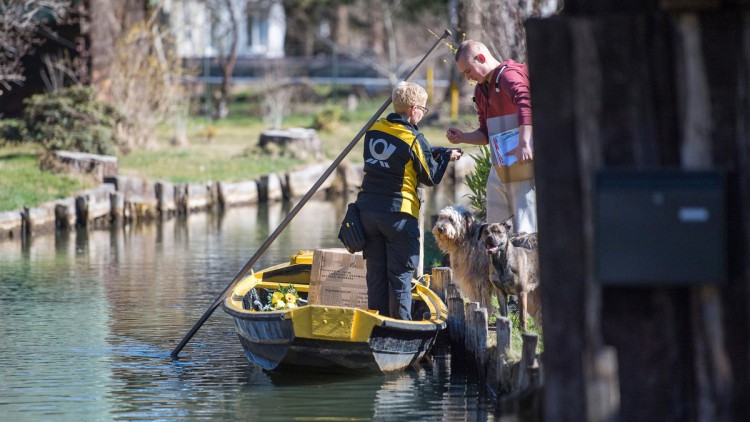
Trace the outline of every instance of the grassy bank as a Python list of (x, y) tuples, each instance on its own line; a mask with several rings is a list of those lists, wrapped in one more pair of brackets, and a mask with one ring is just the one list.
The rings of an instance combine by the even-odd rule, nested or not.
[(77, 192), (96, 185), (94, 181), (65, 175), (57, 175), (41, 171), (39, 167), (38, 156), (41, 151), (33, 145), (22, 145), (0, 148), (0, 211), (17, 210), (25, 206), (34, 206), (44, 202), (72, 196)]
[[(284, 157), (274, 157), (259, 154), (256, 147), (261, 132), (267, 128), (257, 110), (257, 105), (239, 102), (232, 106), (229, 118), (219, 121), (198, 117), (190, 118), (187, 127), (188, 144), (183, 146), (171, 145), (172, 128), (164, 126), (157, 135), (158, 141), (148, 149), (138, 150), (119, 157), (119, 174), (177, 183), (187, 182), (252, 180), (261, 175), (284, 170), (305, 164), (301, 161)], [(16, 210), (23, 207), (72, 196), (78, 191), (95, 186), (92, 180), (48, 173), (39, 170), (38, 155), (42, 152), (37, 146), (28, 144), (8, 146), (0, 140), (0, 211)], [(372, 115), (382, 104), (382, 100), (361, 101), (355, 112), (342, 112), (338, 122), (331, 130), (322, 130), (318, 132), (327, 159), (335, 159)], [(316, 113), (327, 106), (308, 106), (307, 110), (289, 115), (284, 120), (283, 127), (312, 127)], [(428, 120), (420, 128), (433, 145), (447, 146), (444, 135), (445, 125)], [(361, 163), (361, 146), (357, 145), (346, 159)]]

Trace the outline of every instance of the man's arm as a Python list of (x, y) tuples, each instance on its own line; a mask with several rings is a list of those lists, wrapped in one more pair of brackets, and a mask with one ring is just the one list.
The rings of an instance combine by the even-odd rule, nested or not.
[(450, 143), (454, 144), (458, 144), (463, 143), (474, 145), (484, 145), (488, 144), (488, 140), (484, 132), (480, 130), (476, 130), (472, 132), (464, 132), (456, 128), (450, 127), (446, 133), (446, 137)]
[(524, 162), (533, 160), (533, 131), (531, 125), (521, 125), (519, 128), (519, 145), (511, 151), (508, 151), (516, 156), (519, 162)]

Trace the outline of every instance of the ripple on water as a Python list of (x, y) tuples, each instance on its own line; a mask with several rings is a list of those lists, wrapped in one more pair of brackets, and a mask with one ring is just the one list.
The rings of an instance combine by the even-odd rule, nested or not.
[[(183, 223), (173, 220), (157, 225), (147, 224), (107, 231), (84, 231), (50, 238), (36, 237), (27, 249), (0, 243), (0, 412), (5, 420), (184, 420), (188, 419), (285, 421), (294, 420), (486, 420), (489, 415), (464, 369), (445, 354), (423, 369), (390, 375), (349, 376), (312, 374), (267, 374), (248, 362), (238, 341), (231, 318), (218, 309), (174, 361), (169, 354), (286, 213), (280, 206), (262, 211), (252, 208), (231, 209), (222, 220), (204, 214), (192, 215)], [(344, 204), (322, 203), (303, 211), (254, 267), (259, 268), (285, 261), (300, 248), (339, 247), (336, 235)]]

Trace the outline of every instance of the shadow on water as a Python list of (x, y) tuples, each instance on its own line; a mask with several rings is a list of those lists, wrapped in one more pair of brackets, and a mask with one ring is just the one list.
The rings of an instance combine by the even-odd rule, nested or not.
[[(487, 420), (490, 415), (469, 374), (445, 348), (437, 350), (431, 364), (396, 374), (357, 376), (314, 374), (268, 374), (248, 362), (241, 348), (231, 318), (218, 309), (174, 361), (168, 354), (290, 210), (288, 203), (263, 206), (234, 208), (217, 214), (199, 213), (158, 223), (138, 224), (104, 230), (78, 230), (31, 238), (28, 243), (0, 242), (0, 412), (7, 418), (62, 420), (179, 420), (199, 418), (214, 420)], [(259, 260), (255, 270), (282, 262), (301, 249), (341, 247), (335, 235), (346, 204), (312, 200)]]

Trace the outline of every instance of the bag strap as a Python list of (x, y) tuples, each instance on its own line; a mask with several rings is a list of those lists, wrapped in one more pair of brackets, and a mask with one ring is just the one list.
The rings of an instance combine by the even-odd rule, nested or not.
[(499, 80), (504, 71), (506, 70), (508, 66), (504, 64), (498, 73), (498, 74), (496, 78), (494, 86), (495, 88), (495, 92), (500, 92), (500, 89)]

